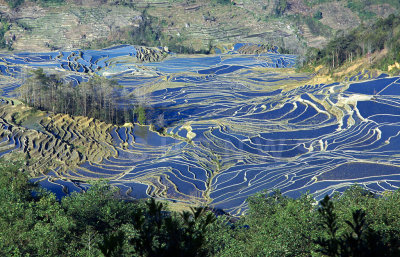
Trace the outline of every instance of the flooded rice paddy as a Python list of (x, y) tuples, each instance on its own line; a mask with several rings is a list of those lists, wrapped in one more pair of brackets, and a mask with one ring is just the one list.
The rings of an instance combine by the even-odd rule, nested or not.
[[(234, 49), (228, 53), (206, 56), (191, 56), (171, 55), (162, 62), (142, 63), (135, 59), (137, 52), (134, 46), (119, 46), (112, 49), (45, 53), (24, 53), (0, 56), (0, 84), (3, 96), (10, 97), (26, 77), (23, 73), (31, 68), (43, 67), (47, 72), (56, 72), (66, 80), (76, 84), (89, 79), (94, 73), (117, 80), (127, 92), (145, 98), (145, 103), (155, 108), (156, 115), (163, 114), (165, 130), (163, 135), (149, 130), (149, 126), (115, 127), (108, 131), (112, 139), (113, 154), (95, 161), (86, 161), (77, 168), (61, 172), (55, 169), (35, 179), (61, 197), (68, 193), (85, 189), (90, 179), (106, 179), (120, 188), (120, 193), (125, 196), (141, 198), (149, 196), (176, 201), (211, 205), (234, 214), (239, 214), (246, 210), (246, 197), (263, 190), (279, 189), (287, 195), (297, 197), (302, 193), (309, 192), (319, 199), (324, 195), (342, 191), (350, 185), (357, 183), (377, 193), (397, 189), (400, 185), (400, 77), (381, 77), (358, 81), (362, 76), (354, 77), (343, 83), (308, 85), (304, 84), (310, 77), (283, 68), (294, 68), (297, 56), (280, 54), (275, 51), (259, 55), (240, 55)], [(24, 149), (24, 141), (17, 136), (9, 136), (1, 140), (0, 156), (12, 151)], [(2, 130), (8, 130), (7, 124), (2, 124)]]

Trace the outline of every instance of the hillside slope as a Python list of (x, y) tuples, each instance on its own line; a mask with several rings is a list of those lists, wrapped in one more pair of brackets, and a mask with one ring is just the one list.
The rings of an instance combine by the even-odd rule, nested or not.
[(233, 1), (219, 0), (187, 0), (163, 1), (159, 0), (123, 1), (112, 0), (99, 2), (90, 0), (62, 1), (50, 1), (42, 0), (37, 2), (25, 1), (1, 0), (0, 5), (0, 16), (11, 25), (4, 36), (10, 49), (21, 51), (47, 51), (53, 49), (69, 49), (87, 47), (103, 47), (117, 43), (138, 44), (137, 39), (148, 45), (164, 45), (172, 47), (177, 46), (174, 50), (184, 52), (209, 50), (210, 45), (239, 42), (266, 43), (277, 45), (295, 53), (304, 53), (306, 46), (322, 47), (335, 32), (341, 30), (347, 31), (358, 26), (362, 22), (369, 22), (399, 11), (400, 6), (398, 2), (377, 0), (371, 1), (358, 0), (354, 1), (344, 0), (331, 3), (323, 0), (314, 1), (296, 0), (237, 0)]
[(382, 73), (387, 73), (393, 75), (398, 75), (400, 71), (400, 16), (392, 15), (384, 19), (379, 19), (376, 23), (368, 25), (363, 24), (356, 29), (347, 34), (343, 34), (336, 37), (329, 42), (326, 47), (320, 50), (316, 49), (310, 49), (307, 55), (307, 61), (302, 70), (317, 71), (321, 75), (330, 75), (337, 80), (341, 79), (346, 76), (350, 76), (363, 73), (375, 74)]

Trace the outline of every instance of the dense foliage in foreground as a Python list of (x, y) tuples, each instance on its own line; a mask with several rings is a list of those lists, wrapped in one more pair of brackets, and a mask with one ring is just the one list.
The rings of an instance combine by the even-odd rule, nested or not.
[(400, 191), (386, 194), (382, 197), (378, 197), (357, 187), (353, 187), (346, 191), (342, 197), (326, 198), (319, 205), (315, 205), (311, 196), (305, 195), (297, 199), (288, 198), (277, 192), (269, 194), (261, 193), (251, 197), (248, 201), (250, 207), (247, 215), (234, 222), (224, 215), (218, 218), (204, 208), (195, 208), (190, 212), (175, 213), (167, 211), (164, 205), (153, 200), (146, 201), (124, 201), (116, 198), (116, 192), (105, 183), (96, 183), (84, 193), (75, 193), (59, 201), (50, 193), (29, 183), (28, 177), (24, 171), (22, 162), (2, 160), (0, 164), (0, 256), (209, 256), (379, 256), (400, 256)]

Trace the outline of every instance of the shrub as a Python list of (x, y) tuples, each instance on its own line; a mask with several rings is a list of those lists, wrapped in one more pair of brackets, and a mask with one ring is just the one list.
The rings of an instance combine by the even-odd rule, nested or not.
[(322, 13), (321, 11), (316, 11), (313, 16), (313, 18), (319, 20), (323, 18)]

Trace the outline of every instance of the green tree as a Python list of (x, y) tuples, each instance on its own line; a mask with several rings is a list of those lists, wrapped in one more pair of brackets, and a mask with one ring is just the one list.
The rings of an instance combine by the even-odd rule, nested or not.
[[(5, 256), (33, 255), (44, 256), (59, 256), (63, 254), (66, 247), (67, 247), (70, 234), (70, 230), (74, 225), (72, 220), (66, 216), (59, 204), (56, 200), (54, 194), (51, 194), (37, 188), (29, 182), (28, 176), (24, 171), (23, 160), (12, 161), (0, 159), (0, 255)], [(36, 193), (34, 198), (31, 191)]]
[(269, 194), (261, 193), (253, 196), (248, 199), (249, 209), (249, 213), (236, 224), (233, 230), (233, 240), (230, 238), (228, 242), (224, 242), (226, 245), (221, 256), (310, 256), (313, 247), (313, 233), (316, 229), (316, 218), (313, 212), (313, 200), (311, 196), (305, 195), (297, 200), (284, 196), (278, 191)]
[(135, 108), (135, 112), (137, 113), (137, 119), (139, 123), (143, 125), (144, 123), (145, 125), (146, 119), (146, 111), (144, 107), (142, 106), (138, 106), (140, 107)]
[(6, 0), (6, 1), (10, 8), (14, 9), (20, 6), (20, 5), (24, 3), (24, 0)]
[(320, 11), (316, 11), (313, 16), (313, 18), (314, 18), (318, 20), (319, 20), (323, 18), (322, 12)]
[(275, 15), (278, 16), (282, 16), (287, 9), (288, 8), (288, 4), (287, 0), (278, 0), (277, 5), (275, 8)]

